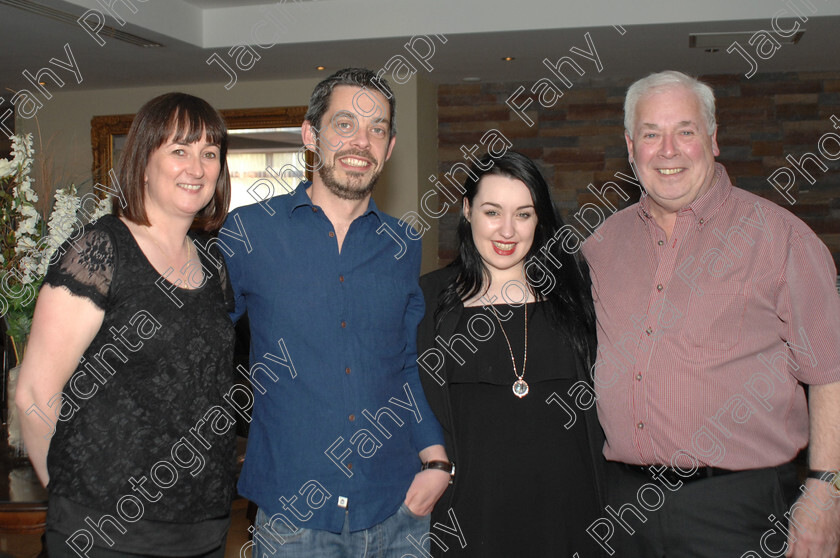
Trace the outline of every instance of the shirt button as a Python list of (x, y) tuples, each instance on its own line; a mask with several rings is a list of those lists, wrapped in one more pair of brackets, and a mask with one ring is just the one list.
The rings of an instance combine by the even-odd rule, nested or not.
[(355, 416), (354, 414), (350, 414), (348, 418), (350, 422), (355, 421)]
[(339, 281), (343, 283), (344, 281), (344, 276), (342, 275), (339, 276)]
[(342, 320), (341, 325), (342, 328), (346, 328), (346, 323), (347, 322), (343, 321)]
[(353, 464), (352, 463), (348, 463), (347, 466), (348, 469), (352, 470), (353, 466)]
[(653, 329), (650, 327), (649, 326), (646, 330), (646, 334), (649, 335), (651, 335), (653, 333)]
[(699, 221), (700, 226), (701, 225), (704, 224), (705, 220), (701, 218)]
[(663, 286), (662, 284), (658, 284), (656, 287), (657, 291), (662, 291), (664, 287)]
[(644, 427), (644, 423), (642, 422), (637, 423), (637, 429), (643, 429)]
[(330, 238), (334, 238), (335, 237), (335, 233), (332, 231), (331, 230), (328, 234)]
[(642, 379), (642, 375), (641, 373), (637, 373), (636, 377), (635, 377), (637, 381), (641, 381)]
[(664, 241), (662, 240), (660, 240), (656, 243), (660, 246), (664, 245)]
[(351, 373), (351, 369), (352, 368), (348, 367), (345, 369), (345, 373), (349, 375)]
[(317, 213), (318, 210), (317, 207), (312, 207), (312, 209), (313, 213)]

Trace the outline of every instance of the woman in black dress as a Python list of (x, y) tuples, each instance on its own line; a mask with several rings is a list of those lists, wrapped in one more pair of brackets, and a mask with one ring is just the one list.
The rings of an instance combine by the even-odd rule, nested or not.
[(224, 550), (235, 471), (234, 423), (222, 400), (232, 383), (233, 327), (228, 315), (230, 304), (223, 258), (197, 236), (222, 226), (230, 198), (230, 182), (226, 164), (227, 132), (222, 116), (205, 101), (182, 93), (170, 93), (151, 100), (140, 109), (129, 131), (118, 176), (119, 196), (113, 200), (116, 215), (108, 215), (85, 227), (59, 249), (47, 273), (35, 309), (30, 341), (22, 365), (16, 397), (25, 441), (35, 471), (50, 491), (45, 542), (51, 558), (85, 555), (94, 558), (141, 556), (222, 557)]
[(486, 155), (470, 168), (474, 176), (467, 179), (458, 229), (459, 253), (449, 266), (421, 277), (427, 312), (419, 330), (418, 349), (424, 391), (447, 436), (447, 451), (457, 466), (454, 481), (435, 507), (431, 523), (453, 524), (453, 514), (461, 528), (466, 546), (447, 536), (447, 552), (432, 543), (439, 556), (510, 557), (586, 557), (599, 555), (599, 548), (584, 529), (600, 515), (600, 480), (602, 436), (595, 412), (594, 393), (587, 373), (595, 352), (594, 314), (586, 264), (562, 248), (568, 235), (554, 209), (547, 184), (531, 159), (511, 151), (498, 158)]

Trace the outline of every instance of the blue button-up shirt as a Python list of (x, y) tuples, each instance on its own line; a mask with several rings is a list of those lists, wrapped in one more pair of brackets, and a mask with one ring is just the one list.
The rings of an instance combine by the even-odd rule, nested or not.
[(246, 458), (238, 486), (239, 492), (262, 507), (267, 514), (288, 525), (340, 532), (348, 512), (352, 531), (374, 526), (397, 511), (420, 465), (418, 451), (443, 442), (442, 432), (422, 392), (416, 362), (416, 332), (425, 309), (418, 281), (421, 254), (420, 241), (411, 239), (396, 219), (379, 211), (372, 199), (365, 213), (352, 222), (339, 252), (333, 226), (321, 209), (310, 202), (305, 181), (292, 193), (232, 211), (218, 238), (227, 246), (226, 260), (236, 299), (235, 321), (247, 310), (251, 330), (250, 371), (255, 397)]

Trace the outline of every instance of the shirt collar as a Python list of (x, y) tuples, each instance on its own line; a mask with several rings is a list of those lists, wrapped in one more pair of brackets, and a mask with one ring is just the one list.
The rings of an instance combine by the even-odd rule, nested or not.
[[(290, 218), (295, 210), (301, 207), (307, 207), (311, 209), (317, 207), (312, 202), (306, 190), (312, 185), (311, 181), (301, 181), (300, 185), (293, 191), (294, 200), (289, 206), (288, 213)], [(380, 222), (384, 222), (384, 214), (380, 211), (371, 196), (367, 209), (362, 215), (374, 214), (378, 218)]]
[[(679, 214), (690, 214), (698, 225), (702, 226), (723, 203), (730, 194), (732, 187), (731, 181), (723, 165), (716, 162), (712, 187), (702, 196), (690, 204), (679, 210)], [(639, 202), (638, 213), (643, 219), (653, 219), (649, 209), (649, 196), (643, 194)]]

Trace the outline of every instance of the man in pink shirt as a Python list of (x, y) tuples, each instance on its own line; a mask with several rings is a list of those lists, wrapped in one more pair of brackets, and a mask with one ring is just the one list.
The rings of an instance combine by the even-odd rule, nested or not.
[[(830, 253), (809, 227), (791, 213), (762, 198), (732, 186), (724, 167), (714, 161), (718, 150), (713, 92), (707, 85), (681, 73), (668, 70), (639, 80), (628, 89), (625, 105), (625, 134), (630, 160), (645, 191), (639, 203), (613, 215), (585, 242), (583, 251), (590, 265), (598, 324), (598, 358), (593, 368), (599, 417), (606, 435), (605, 456), (611, 462), (607, 511), (588, 530), (608, 553), (634, 557), (761, 557), (836, 558), (840, 536), (840, 491), (832, 483), (840, 464), (840, 299), (835, 289), (836, 270)], [(809, 441), (809, 475), (800, 490), (792, 460)]]

